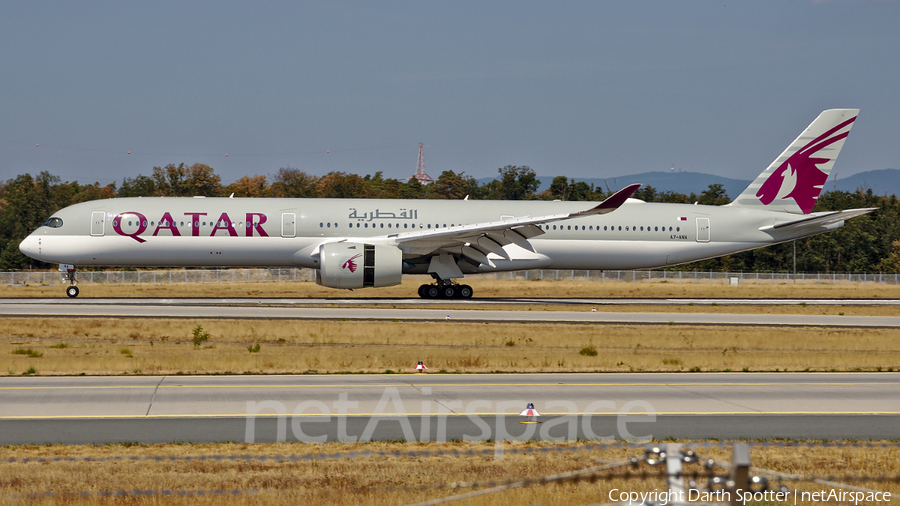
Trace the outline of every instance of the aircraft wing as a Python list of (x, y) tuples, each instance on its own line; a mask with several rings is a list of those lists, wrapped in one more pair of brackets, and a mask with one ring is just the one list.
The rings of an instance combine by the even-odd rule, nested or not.
[(821, 227), (841, 222), (856, 217), (863, 215), (875, 210), (877, 208), (864, 208), (858, 209), (813, 213), (802, 218), (766, 226), (760, 228), (761, 231), (780, 230), (789, 230), (813, 227)]
[(545, 232), (537, 225), (579, 217), (610, 213), (619, 207), (642, 185), (632, 184), (615, 193), (593, 208), (574, 213), (568, 213), (531, 217), (533, 216), (518, 217), (506, 220), (473, 224), (430, 230), (415, 231), (390, 235), (386, 237), (409, 254), (425, 255), (447, 247), (464, 247), (463, 254), (468, 257), (481, 263), (492, 264), (486, 257), (491, 252), (505, 258), (509, 258), (503, 247), (509, 244), (514, 244), (528, 251), (534, 251), (528, 240)]

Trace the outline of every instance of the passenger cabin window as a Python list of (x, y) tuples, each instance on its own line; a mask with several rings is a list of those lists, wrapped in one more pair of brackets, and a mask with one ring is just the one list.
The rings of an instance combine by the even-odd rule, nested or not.
[(51, 217), (44, 222), (43, 225), (52, 228), (58, 228), (62, 226), (63, 222), (61, 218), (55, 217)]

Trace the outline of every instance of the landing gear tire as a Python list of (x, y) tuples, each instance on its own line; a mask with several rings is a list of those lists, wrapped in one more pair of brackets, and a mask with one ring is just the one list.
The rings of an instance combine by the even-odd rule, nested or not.
[(418, 294), (420, 298), (427, 299), (471, 299), (473, 295), (473, 290), (471, 286), (451, 283), (438, 280), (438, 284), (423, 284), (418, 289)]
[(79, 294), (79, 290), (76, 285), (77, 283), (77, 277), (76, 268), (74, 265), (66, 264), (59, 264), (59, 270), (62, 277), (60, 281), (68, 281), (69, 287), (66, 289), (66, 293), (69, 298), (76, 298)]

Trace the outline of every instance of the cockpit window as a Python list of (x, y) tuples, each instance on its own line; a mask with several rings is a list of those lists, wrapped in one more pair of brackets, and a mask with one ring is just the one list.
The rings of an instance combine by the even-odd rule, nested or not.
[(43, 223), (43, 226), (47, 226), (51, 228), (58, 228), (62, 226), (63, 222), (61, 218), (55, 217), (51, 217)]

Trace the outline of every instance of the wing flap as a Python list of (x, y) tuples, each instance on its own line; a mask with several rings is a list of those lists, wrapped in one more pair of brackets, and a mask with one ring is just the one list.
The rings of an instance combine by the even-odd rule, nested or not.
[(544, 231), (538, 227), (534, 225), (524, 225), (526, 226), (512, 228), (512, 230), (525, 238), (526, 240), (544, 233)]
[(533, 246), (526, 240), (528, 239), (521, 235), (515, 230), (511, 229), (507, 230), (503, 233), (504, 238), (515, 244), (521, 248), (531, 251), (534, 251)]

